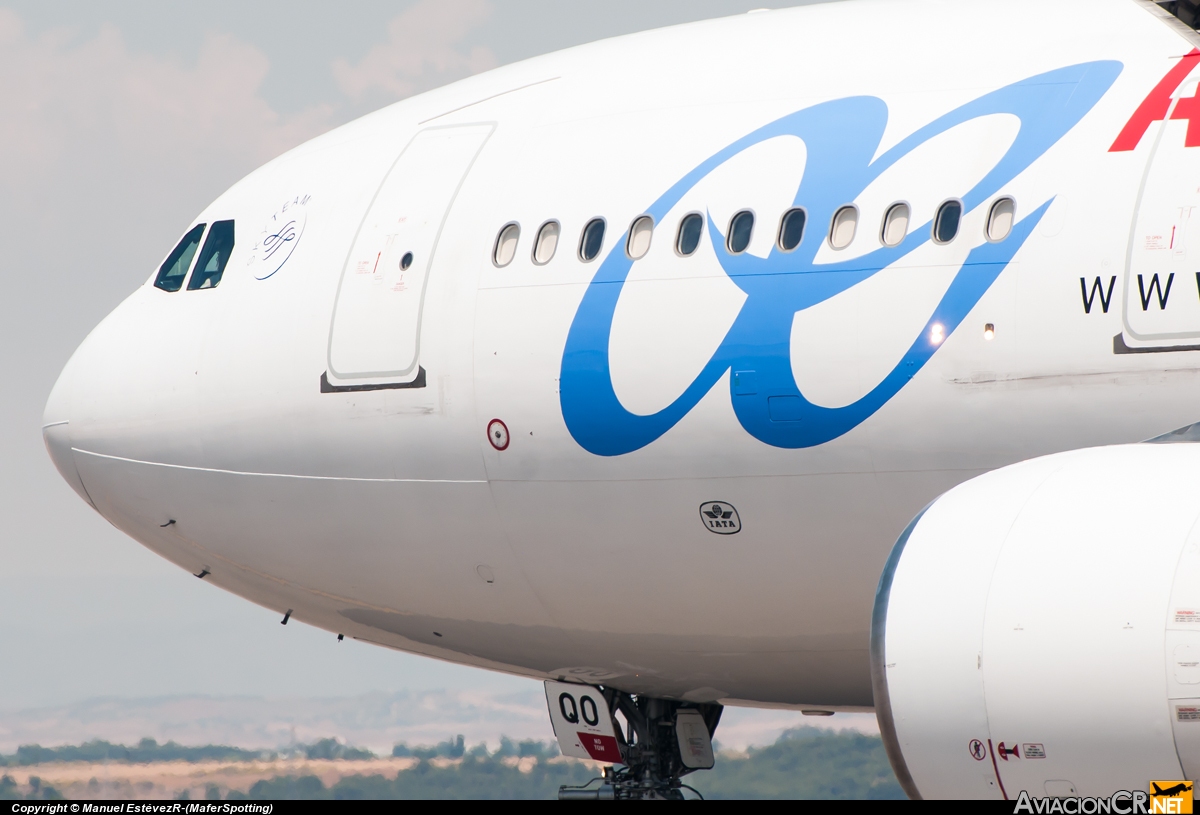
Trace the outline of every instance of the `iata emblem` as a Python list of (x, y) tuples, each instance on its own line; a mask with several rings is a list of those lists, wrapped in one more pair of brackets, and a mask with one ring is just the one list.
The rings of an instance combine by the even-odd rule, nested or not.
[(724, 502), (714, 501), (703, 504), (700, 508), (701, 517), (707, 529), (715, 534), (730, 535), (740, 532), (741, 528), (740, 518), (735, 508), (730, 504)]

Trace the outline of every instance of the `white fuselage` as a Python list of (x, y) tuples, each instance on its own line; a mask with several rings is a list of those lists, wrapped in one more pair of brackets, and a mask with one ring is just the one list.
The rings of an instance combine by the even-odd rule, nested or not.
[[(1200, 168), (1184, 140), (1190, 121), (1155, 119), (1133, 149), (1110, 151), (1131, 116), (1192, 44), (1134, 0), (1016, 0), (1010, 3), (864, 0), (742, 16), (614, 39), (509, 66), (394, 105), (307, 143), (254, 172), (202, 211), (194, 223), (236, 222), (236, 246), (217, 287), (164, 292), (151, 277), (93, 332), (71, 360), (46, 408), (47, 440), (59, 469), (103, 516), (146, 546), (217, 585), (316, 627), (406, 651), (542, 678), (570, 676), (663, 698), (847, 710), (873, 706), (868, 651), (873, 593), (890, 548), (911, 518), (946, 489), (987, 470), (1049, 452), (1144, 439), (1200, 420), (1200, 351), (1160, 352), (1200, 343), (1200, 214), (1183, 217), (1200, 175), (1175, 190), (1160, 168)], [(775, 245), (782, 215), (800, 206), (809, 219), (795, 266)], [(1036, 76), (1009, 96), (903, 148), (904, 139), (959, 109)], [(942, 317), (966, 268), (996, 272), (958, 314)], [(953, 198), (966, 205), (958, 233), (946, 244), (929, 239), (939, 205)], [(906, 244), (882, 249), (882, 219), (896, 201), (911, 207)], [(1016, 202), (1013, 234), (992, 245), (985, 234), (992, 205), (1005, 196)], [(647, 255), (624, 261), (628, 226), (646, 212), (656, 223)], [(996, 179), (988, 175), (1045, 121), (1061, 129)], [(854, 241), (839, 251), (828, 240), (834, 208), (858, 206)], [(700, 510), (711, 501), (735, 506), (741, 531), (715, 535)], [(751, 210), (756, 223), (745, 255), (723, 246), (735, 213)], [(705, 219), (696, 253), (677, 252), (676, 228), (693, 211)], [(494, 261), (498, 233), (510, 222), (521, 228), (514, 259), (501, 269)], [(581, 232), (596, 217), (607, 225), (599, 257), (580, 259)], [(534, 262), (540, 225), (559, 223), (558, 249), (547, 263)], [(1176, 274), (1166, 307), (1143, 298), (1151, 274)], [(1080, 284), (1116, 288), (1085, 311)], [(795, 380), (781, 385), (766, 370), (781, 359)], [(487, 435), (494, 419), (507, 429), (506, 447)], [(780, 132), (760, 129), (812, 109)]]

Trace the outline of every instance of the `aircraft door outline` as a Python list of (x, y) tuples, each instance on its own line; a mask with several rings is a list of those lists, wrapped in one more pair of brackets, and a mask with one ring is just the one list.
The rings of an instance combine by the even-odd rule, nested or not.
[(413, 136), (385, 175), (361, 222), (343, 266), (334, 305), (327, 350), (327, 373), (322, 382), (322, 391), (425, 387), (424, 369), (419, 365), (424, 302), (441, 235), (463, 184), (497, 125), (493, 122), (426, 127)]

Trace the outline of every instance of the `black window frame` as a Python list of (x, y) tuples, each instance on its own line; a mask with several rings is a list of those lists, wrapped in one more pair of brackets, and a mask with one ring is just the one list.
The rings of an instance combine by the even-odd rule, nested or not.
[[(989, 243), (1001, 243), (1010, 237), (1016, 224), (1017, 208), (1015, 197), (1011, 195), (1002, 195), (994, 201), (988, 211), (988, 216), (985, 225), (985, 237)], [(993, 234), (993, 228), (1000, 206), (1006, 202), (1012, 205), (1012, 222), (1004, 235), (997, 237)]]
[[(776, 243), (777, 247), (781, 252), (788, 253), (796, 251), (803, 242), (807, 229), (808, 214), (806, 208), (802, 207), (792, 207), (785, 212), (781, 217)], [(803, 218), (803, 222), (800, 228), (800, 235), (795, 244), (791, 248), (785, 247), (784, 238), (785, 229), (788, 224), (789, 218), (798, 214)]]
[[(207, 290), (215, 289), (221, 282), (236, 243), (235, 220), (214, 221), (209, 228), (202, 248), (197, 256), (194, 266), (186, 286), (189, 291)], [(218, 258), (218, 268), (212, 272), (204, 272), (203, 267), (209, 263), (215, 254)], [(216, 253), (223, 251), (223, 256)], [(224, 234), (228, 229), (228, 237)]]
[[(703, 240), (705, 222), (705, 218), (703, 214), (696, 211), (685, 214), (680, 220), (674, 245), (676, 254), (680, 257), (690, 257), (695, 254)], [(686, 253), (683, 249), (684, 231), (685, 225), (693, 221), (693, 219), (699, 223), (699, 228), (696, 237), (696, 241), (694, 247)]]
[[(939, 245), (946, 245), (953, 242), (961, 232), (963, 218), (965, 214), (965, 209), (961, 200), (954, 198), (945, 200), (939, 205), (936, 211), (932, 229), (932, 240)], [(943, 239), (941, 235), (945, 216), (953, 206), (957, 209), (957, 216), (953, 233), (950, 237)]]
[[(603, 251), (603, 246), (606, 235), (607, 227), (607, 223), (605, 219), (601, 217), (597, 217), (589, 220), (585, 225), (581, 232), (577, 255), (580, 260), (585, 263), (589, 263), (595, 260)], [(599, 240), (595, 253), (590, 256), (586, 255), (587, 243), (588, 237), (593, 227), (598, 225), (600, 230)]]
[[(726, 241), (726, 249), (732, 255), (740, 255), (745, 253), (749, 248), (753, 240), (757, 217), (753, 210), (746, 208), (738, 211), (731, 218), (729, 223), (728, 234)], [(748, 216), (750, 220), (750, 226), (745, 245), (739, 250), (735, 250), (733, 243), (735, 231), (735, 224), (744, 216)]]
[[(172, 250), (161, 265), (155, 279), (154, 287), (169, 293), (177, 292), (182, 289), (202, 244), (207, 224), (202, 222), (189, 229)], [(181, 274), (168, 277), (167, 272), (178, 265), (181, 258), (190, 248), (191, 254), (187, 259), (187, 263)]]
[[(908, 236), (908, 231), (912, 224), (912, 206), (907, 200), (899, 200), (891, 204), (885, 211), (880, 227), (879, 239), (882, 246), (889, 248), (894, 248), (901, 245)], [(889, 243), (887, 239), (888, 228), (893, 222), (893, 216), (902, 209), (906, 211), (906, 226), (905, 233), (897, 243)]]
[[(519, 249), (519, 245), (521, 234), (521, 228), (519, 223), (515, 221), (510, 221), (500, 228), (493, 247), (492, 258), (493, 265), (497, 268), (505, 268), (512, 263), (516, 256)], [(515, 230), (515, 244), (513, 248), (513, 252), (506, 262), (501, 263), (500, 253), (506, 236), (511, 230)]]
[[(850, 203), (839, 207), (834, 213), (831, 219), (826, 240), (830, 248), (835, 251), (843, 251), (852, 246), (858, 237), (857, 233), (859, 228), (862, 214), (857, 204)], [(848, 242), (842, 246), (838, 246), (834, 240), (841, 217), (845, 213), (854, 213), (854, 229)]]

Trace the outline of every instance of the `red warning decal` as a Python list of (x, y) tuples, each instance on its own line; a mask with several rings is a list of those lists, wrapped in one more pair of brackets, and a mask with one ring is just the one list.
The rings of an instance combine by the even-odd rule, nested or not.
[(1000, 742), (997, 748), (1000, 758), (1005, 761), (1008, 761), (1010, 757), (1016, 759), (1020, 759), (1020, 754), (1016, 745), (1007, 748), (1004, 742)]
[(598, 735), (582, 732), (576, 732), (579, 742), (594, 760), (605, 762), (621, 762), (621, 757), (618, 745), (615, 738), (610, 736)]
[(1172, 68), (1139, 106), (1108, 152), (1122, 152), (1135, 150), (1153, 122), (1165, 120), (1170, 112), (1170, 120), (1185, 120), (1189, 122), (1185, 147), (1200, 147), (1200, 96), (1179, 99), (1171, 111), (1172, 96), (1200, 61), (1200, 48), (1194, 50), (1181, 58), (1178, 64)]

